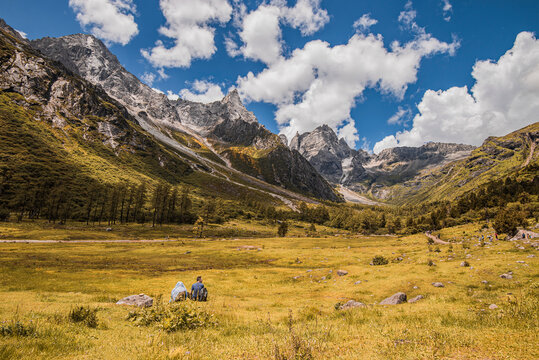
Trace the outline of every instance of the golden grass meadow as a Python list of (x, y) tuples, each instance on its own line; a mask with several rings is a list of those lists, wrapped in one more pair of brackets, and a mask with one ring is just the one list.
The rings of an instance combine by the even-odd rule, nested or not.
[[(0, 358), (127, 359), (539, 359), (539, 273), (534, 249), (520, 242), (496, 241), (481, 246), (478, 237), (494, 232), (474, 224), (445, 229), (440, 232), (441, 238), (465, 242), (448, 245), (428, 245), (424, 234), (405, 236), (356, 236), (330, 233), (320, 227), (318, 237), (301, 237), (301, 223), (296, 223), (287, 238), (261, 237), (226, 239), (214, 238), (140, 243), (0, 243), (0, 318), (2, 333), (0, 337)], [(173, 304), (191, 319), (199, 319), (198, 325), (172, 331), (166, 321), (142, 323), (128, 319), (134, 307), (115, 305), (116, 301), (128, 295), (143, 293), (154, 297), (154, 310), (167, 309), (171, 290), (178, 280), (190, 287), (199, 274), (210, 292), (206, 303), (189, 301)], [(69, 314), (80, 305), (95, 311), (97, 323), (92, 325), (72, 321)], [(409, 298), (422, 294), (425, 298), (417, 302), (386, 306), (375, 304), (397, 292), (405, 292)], [(336, 311), (336, 304), (353, 299), (368, 306)], [(390, 260), (387, 265), (374, 266), (369, 263), (376, 254)], [(235, 224), (248, 232), (263, 225), (253, 223)], [(21, 225), (6, 224), (0, 230), (4, 234)], [(70, 230), (57, 230), (59, 238), (66, 238)], [(511, 271), (513, 279), (501, 279), (500, 275)], [(52, 231), (35, 226), (35, 239), (41, 231)], [(432, 282), (443, 282), (444, 288), (433, 287)], [(348, 271), (347, 275), (337, 276), (339, 269)], [(460, 266), (466, 260), (470, 266)]]

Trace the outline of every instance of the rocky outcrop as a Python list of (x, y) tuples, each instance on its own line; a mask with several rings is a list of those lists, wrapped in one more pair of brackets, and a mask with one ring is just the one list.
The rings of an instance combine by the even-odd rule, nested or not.
[[(242, 103), (237, 91), (233, 91), (221, 100), (208, 104), (192, 102), (181, 99), (171, 100), (147, 86), (126, 70), (100, 40), (90, 35), (77, 34), (58, 38), (45, 38), (32, 41), (31, 45), (47, 56), (62, 63), (69, 69), (92, 83), (101, 87), (112, 97), (125, 106), (143, 127), (162, 142), (175, 146), (182, 151), (176, 141), (169, 136), (168, 129), (189, 134), (205, 144), (227, 163), (231, 163), (236, 169), (275, 185), (315, 197), (340, 202), (340, 198), (331, 187), (302, 156), (288, 149), (281, 139), (259, 123), (253, 113), (249, 112)], [(238, 157), (237, 147), (243, 147), (265, 151), (256, 153), (256, 157), (251, 156), (253, 151), (244, 151)], [(267, 166), (262, 170), (254, 164), (261, 161)]]
[(153, 298), (147, 295), (143, 294), (138, 294), (140, 295), (132, 295), (124, 298), (120, 300), (115, 304), (120, 305), (128, 305), (142, 307), (151, 307), (153, 304)]
[(329, 181), (335, 184), (347, 184), (359, 180), (364, 171), (361, 164), (370, 159), (370, 155), (364, 151), (351, 149), (343, 138), (339, 139), (333, 130), (328, 125), (323, 125), (310, 132), (301, 134), (296, 134), (289, 144), (290, 148), (299, 152)]
[(405, 303), (407, 299), (407, 295), (403, 292), (399, 292), (383, 300), (378, 304), (381, 305), (394, 305), (398, 304)]

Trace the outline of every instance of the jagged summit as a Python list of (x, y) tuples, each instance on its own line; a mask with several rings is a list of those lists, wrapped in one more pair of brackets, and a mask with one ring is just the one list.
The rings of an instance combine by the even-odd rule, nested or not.
[[(41, 51), (46, 56), (63, 64), (69, 69), (92, 83), (101, 87), (112, 97), (124, 106), (143, 128), (161, 141), (181, 151), (188, 151), (192, 156), (191, 150), (186, 148), (186, 138), (196, 138), (192, 142), (205, 146), (211, 159), (219, 158), (221, 162), (245, 173), (276, 185), (328, 200), (340, 200), (332, 188), (316, 171), (306, 159), (285, 147), (280, 138), (259, 124), (254, 114), (246, 109), (241, 100), (237, 90), (233, 90), (221, 100), (208, 104), (193, 102), (181, 99), (173, 101), (144, 84), (136, 77), (125, 69), (101, 41), (90, 35), (77, 34), (58, 38), (45, 38), (32, 41), (32, 46)], [(262, 149), (264, 153), (258, 153)]]

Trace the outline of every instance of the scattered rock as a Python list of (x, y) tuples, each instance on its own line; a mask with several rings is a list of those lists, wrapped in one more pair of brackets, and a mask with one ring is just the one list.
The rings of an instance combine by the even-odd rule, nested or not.
[(526, 262), (524, 261), (516, 261), (516, 263), (523, 264)]
[(502, 274), (501, 273), (500, 278), (505, 279), (511, 279), (513, 278), (512, 274), (506, 273), (507, 274)]
[(337, 270), (337, 275), (340, 276), (344, 276), (348, 274), (348, 271), (344, 270)]
[(460, 266), (463, 267), (468, 267), (471, 265), (466, 261), (462, 261), (464, 262), (461, 262)]
[(435, 282), (431, 284), (435, 287), (444, 287), (443, 283), (439, 282)]
[(399, 292), (383, 300), (378, 304), (381, 305), (393, 305), (400, 304), (406, 302), (407, 298), (406, 294), (402, 292)]
[(467, 254), (466, 257), (466, 258), (470, 258), (473, 256), (471, 254)]
[(525, 250), (525, 247), (521, 246), (519, 246), (518, 249), (523, 250)]
[(150, 297), (144, 294), (140, 294), (138, 295), (132, 295), (124, 298), (118, 301), (116, 304), (121, 305), (132, 305), (140, 307), (151, 307), (153, 304), (153, 298)]
[(409, 300), (408, 299), (408, 303), (414, 303), (422, 299), (424, 299), (424, 296), (420, 295), (417, 296)]
[(488, 284), (488, 281), (484, 280), (482, 280), (481, 283), (484, 284)]
[(414, 286), (413, 289), (418, 289), (419, 287), (418, 286)]
[(526, 257), (528, 258), (533, 258), (536, 256), (533, 254), (531, 254)]
[(489, 307), (490, 310), (493, 310), (498, 309), (498, 306), (495, 304), (491, 304)]
[(185, 254), (190, 254), (192, 252), (190, 251), (186, 251)]
[(354, 301), (355, 300), (350, 300), (344, 304), (339, 306), (339, 310), (343, 310), (360, 307), (366, 307), (366, 305), (360, 302)]
[(312, 272), (312, 269), (310, 269), (306, 271), (307, 273)]
[(105, 231), (107, 232), (111, 232), (112, 230), (112, 228), (106, 228)]
[(302, 277), (300, 276), (294, 276), (293, 279), (296, 280), (300, 279)]
[(357, 281), (353, 284), (358, 285), (362, 283), (361, 281)]

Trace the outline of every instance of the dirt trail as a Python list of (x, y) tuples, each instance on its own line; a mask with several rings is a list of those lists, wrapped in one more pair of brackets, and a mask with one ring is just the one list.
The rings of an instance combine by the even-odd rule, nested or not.
[(537, 143), (530, 138), (530, 151), (528, 156), (522, 166), (522, 168), (526, 167), (529, 164), (533, 157), (535, 148)]
[(436, 236), (433, 235), (428, 232), (425, 232), (425, 234), (428, 238), (432, 239), (435, 243), (440, 244), (447, 245), (451, 243), (442, 240)]

